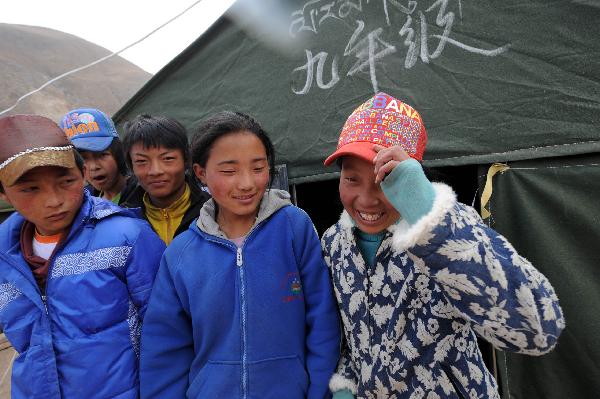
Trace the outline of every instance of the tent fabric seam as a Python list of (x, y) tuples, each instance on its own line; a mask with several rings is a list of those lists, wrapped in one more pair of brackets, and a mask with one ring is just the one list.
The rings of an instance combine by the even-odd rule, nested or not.
[(471, 154), (455, 157), (444, 158), (428, 159), (423, 160), (429, 162), (438, 161), (445, 161), (450, 160), (467, 158), (475, 156), (485, 156), (504, 155), (526, 150), (548, 149), (550, 148), (565, 147), (584, 144), (596, 144), (600, 143), (600, 141), (596, 140), (592, 140), (588, 141), (571, 143), (559, 144), (544, 146), (538, 146), (522, 148), (503, 152), (492, 153), (480, 154)]
[(548, 169), (553, 169), (570, 168), (581, 167), (596, 166), (600, 166), (600, 164), (596, 163), (590, 163), (592, 164), (587, 164), (567, 165), (555, 166), (533, 167), (511, 167), (510, 170), (529, 170)]

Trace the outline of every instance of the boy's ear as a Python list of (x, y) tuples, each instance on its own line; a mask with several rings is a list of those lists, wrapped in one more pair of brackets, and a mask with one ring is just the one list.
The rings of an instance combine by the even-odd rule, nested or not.
[(194, 162), (193, 166), (193, 170), (196, 177), (205, 185), (206, 185), (206, 169), (201, 166), (200, 164)]

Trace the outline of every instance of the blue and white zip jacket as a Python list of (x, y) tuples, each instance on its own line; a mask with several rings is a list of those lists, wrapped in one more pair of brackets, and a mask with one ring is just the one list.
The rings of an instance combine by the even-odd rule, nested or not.
[(556, 294), (547, 279), (513, 249), (504, 237), (486, 226), (474, 209), (458, 202), (450, 187), (434, 183), (435, 197), (432, 210), (412, 226), (403, 220), (389, 227), (376, 256), (374, 268), (366, 265), (356, 243), (352, 218), (344, 211), (339, 222), (326, 231), (322, 240), (326, 261), (332, 272), (335, 292), (345, 329), (346, 344), (336, 373), (329, 383), (332, 391), (349, 390), (358, 398), (422, 399), (441, 398), (499, 398), (496, 382), (486, 368), (477, 345), (476, 334), (487, 340), (499, 349), (532, 355), (540, 355), (551, 350), (565, 324)]
[(328, 382), (334, 371), (339, 357), (340, 328), (338, 316), (328, 271), (324, 263), (318, 237), (308, 216), (301, 209), (291, 206), (287, 192), (269, 189), (262, 200), (257, 220), (240, 248), (226, 238), (215, 221), (215, 202), (211, 199), (203, 206), (198, 221), (173, 241), (164, 254), (146, 315), (142, 335), (141, 372), (141, 398), (169, 398), (320, 399), (329, 397)]
[(0, 325), (9, 341), (18, 353), (12, 368), (11, 394), (13, 399), (107, 398), (134, 399), (139, 395), (138, 365), (140, 326), (160, 259), (165, 247), (148, 223), (138, 218), (135, 213), (85, 193), (83, 203), (66, 239), (50, 261), (45, 298), (41, 294), (30, 268), (22, 256), (19, 237), (24, 218), (16, 212), (0, 226)]

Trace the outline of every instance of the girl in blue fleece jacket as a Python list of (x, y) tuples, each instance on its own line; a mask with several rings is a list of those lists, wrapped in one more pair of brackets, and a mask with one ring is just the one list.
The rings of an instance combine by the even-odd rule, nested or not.
[(274, 149), (268, 137), (256, 121), (242, 113), (222, 112), (202, 122), (193, 140), (194, 173), (209, 189), (213, 198), (204, 205), (196, 222), (174, 240), (163, 257), (150, 300), (142, 333), (141, 366), (141, 398), (202, 398), (319, 399), (329, 397), (328, 382), (334, 372), (339, 356), (339, 322), (328, 271), (323, 260), (319, 240), (309, 217), (300, 209), (291, 205), (288, 193), (268, 188), (274, 171)]

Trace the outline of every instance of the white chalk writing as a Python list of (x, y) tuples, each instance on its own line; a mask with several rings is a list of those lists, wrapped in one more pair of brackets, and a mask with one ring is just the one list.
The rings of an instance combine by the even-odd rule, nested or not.
[[(378, 92), (377, 66), (384, 63), (385, 58), (395, 53), (404, 53), (403, 69), (411, 69), (419, 60), (427, 65), (442, 55), (447, 44), (473, 54), (489, 57), (494, 57), (507, 52), (511, 44), (489, 49), (482, 48), (451, 38), (452, 30), (457, 18), (462, 19), (463, 14), (461, 0), (442, 0), (426, 1), (418, 0), (309, 0), (300, 9), (293, 11), (289, 32), (292, 37), (302, 34), (317, 35), (325, 24), (335, 20), (348, 24), (351, 15), (356, 26), (340, 57), (355, 57), (355, 62), (343, 73), (338, 68), (340, 56), (337, 52), (305, 49), (306, 63), (292, 70), (293, 78), (304, 77), (302, 88), (291, 88), (294, 93), (300, 95), (308, 94), (313, 86), (314, 81), (319, 89), (328, 90), (335, 86), (340, 80), (340, 74), (351, 77), (361, 73), (368, 74), (374, 92)], [(385, 28), (381, 26), (371, 29), (365, 29), (366, 23), (360, 16), (367, 6), (378, 3), (383, 12), (382, 20), (385, 20)], [(324, 77), (325, 64), (331, 61), (331, 78), (326, 83)], [(396, 33), (388, 31), (397, 21), (403, 22)], [(398, 43), (394, 44), (393, 36), (398, 39)], [(430, 32), (433, 25), (434, 32)]]
[(359, 41), (357, 41), (364, 28), (364, 21), (358, 20), (358, 26), (349, 41), (344, 51), (344, 56), (353, 55), (358, 59), (348, 72), (346, 76), (352, 76), (360, 71), (364, 71), (368, 67), (370, 78), (375, 92), (378, 92), (378, 85), (376, 77), (375, 65), (387, 55), (396, 52), (396, 47), (382, 40), (381, 35), (384, 29), (380, 28), (368, 33), (366, 37)]
[(304, 87), (300, 90), (296, 91), (292, 87), (292, 91), (296, 94), (304, 94), (308, 93), (312, 85), (313, 79), (315, 62), (317, 62), (317, 70), (316, 76), (317, 86), (322, 89), (328, 89), (334, 86), (339, 80), (337, 62), (337, 57), (333, 58), (331, 70), (331, 78), (328, 83), (324, 83), (323, 78), (323, 73), (324, 65), (328, 55), (327, 53), (321, 52), (314, 56), (310, 50), (306, 50), (307, 63), (300, 67), (294, 69), (294, 72), (302, 71), (306, 71), (306, 81)]

